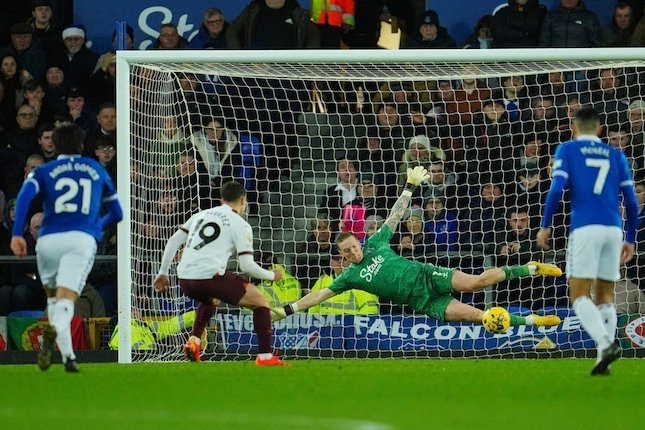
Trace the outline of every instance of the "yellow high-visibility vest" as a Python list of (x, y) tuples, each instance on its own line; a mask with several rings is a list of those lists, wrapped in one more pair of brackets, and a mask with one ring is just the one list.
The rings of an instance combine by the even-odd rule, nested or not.
[[(332, 297), (324, 301), (319, 304), (309, 308), (308, 313), (317, 314), (342, 314), (365, 315), (373, 315), (379, 313), (379, 298), (375, 295), (362, 290), (352, 289)], [(311, 291), (312, 292), (321, 290), (330, 286), (335, 278), (334, 275), (323, 274), (316, 282)]]
[(258, 287), (268, 300), (271, 307), (280, 307), (298, 300), (302, 297), (302, 290), (299, 281), (293, 276), (287, 272), (283, 265), (274, 264), (271, 269), (281, 269), (283, 274), (281, 280), (277, 282), (271, 281), (263, 281)]

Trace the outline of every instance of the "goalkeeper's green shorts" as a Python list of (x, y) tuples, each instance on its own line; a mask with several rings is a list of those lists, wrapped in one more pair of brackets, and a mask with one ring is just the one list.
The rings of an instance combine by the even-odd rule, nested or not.
[(443, 321), (445, 316), (445, 310), (450, 302), (454, 299), (451, 294), (454, 291), (452, 287), (452, 276), (455, 270), (438, 266), (429, 265), (425, 265), (425, 270), (422, 271), (423, 282), (428, 294), (428, 300), (419, 311), (429, 316), (438, 320)]

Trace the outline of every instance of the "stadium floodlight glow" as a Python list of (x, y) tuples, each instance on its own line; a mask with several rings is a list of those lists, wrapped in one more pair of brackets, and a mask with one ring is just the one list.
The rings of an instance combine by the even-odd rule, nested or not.
[[(597, 49), (454, 50), (154, 51), (121, 51), (117, 52), (118, 190), (125, 218), (118, 226), (119, 362), (180, 360), (192, 304), (180, 295), (175, 276), (170, 294), (156, 295), (151, 287), (167, 237), (197, 208), (212, 204), (210, 180), (217, 176), (221, 159), (206, 167), (198, 165), (198, 182), (179, 178), (180, 156), (188, 154), (200, 162), (203, 156), (193, 144), (206, 136), (201, 128), (214, 119), (222, 119), (227, 130), (219, 137), (235, 147), (261, 145), (261, 153), (245, 153), (244, 172), (235, 166), (253, 192), (255, 209), (249, 216), (259, 249), (272, 252), (292, 273), (304, 267), (296, 246), (306, 240), (325, 189), (336, 184), (335, 160), (363, 156), (370, 137), (392, 145), (398, 168), (412, 137), (426, 133), (433, 150), (440, 148), (449, 176), (457, 180), (456, 194), (443, 197), (459, 219), (460, 244), (447, 251), (430, 245), (424, 261), (476, 271), (500, 262), (500, 247), (493, 246), (509, 223), (503, 218), (491, 223), (480, 205), (481, 180), (506, 183), (505, 195), (520, 174), (535, 160), (545, 184), (549, 153), (570, 134), (568, 120), (576, 105), (588, 100), (600, 108), (607, 130), (629, 132), (629, 107), (643, 98), (645, 48)], [(584, 339), (575, 345), (555, 335), (545, 340), (546, 331), (483, 338), (483, 328), (436, 323), (397, 314), (401, 310), (381, 303), (381, 317), (356, 316), (346, 320), (338, 315), (323, 316), (297, 315), (275, 326), (277, 347), (288, 353), (305, 350), (308, 356), (354, 356), (389, 357), (404, 352), (406, 356), (420, 356), (433, 348), (443, 356), (463, 356), (476, 349), (476, 355), (512, 355), (541, 346), (586, 349)], [(502, 85), (507, 76), (523, 77), (518, 116), (508, 128), (490, 126), (491, 120), (463, 105), (470, 103), (480, 110), (485, 98), (452, 104), (437, 86), (446, 80), (445, 94), (459, 90), (464, 79), (477, 78), (506, 107)], [(539, 308), (561, 305), (566, 293), (562, 283), (543, 284), (504, 283), (486, 293), (465, 298), (481, 308), (518, 302), (536, 312)], [(213, 323), (219, 327), (206, 351), (217, 359), (248, 357), (253, 346), (251, 315), (222, 305)], [(394, 103), (404, 123), (401, 134), (387, 136), (385, 127), (378, 127), (376, 112), (398, 84), (408, 93)], [(557, 251), (533, 257), (564, 265), (565, 230), (554, 230)], [(361, 158), (359, 169), (379, 174), (377, 159)], [(514, 207), (509, 200), (498, 209), (504, 214)], [(540, 206), (528, 201), (531, 218)], [(329, 259), (306, 264), (328, 266)], [(541, 140), (537, 147), (528, 140), (536, 136)], [(568, 329), (580, 331), (565, 319)], [(612, 70), (603, 81), (601, 71)], [(545, 111), (554, 118), (538, 118)], [(453, 106), (457, 111), (445, 112), (446, 106)], [(558, 76), (566, 81), (561, 87)]]

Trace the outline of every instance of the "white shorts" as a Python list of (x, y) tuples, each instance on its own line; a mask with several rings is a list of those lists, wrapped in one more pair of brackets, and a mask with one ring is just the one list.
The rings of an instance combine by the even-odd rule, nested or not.
[(92, 235), (78, 231), (65, 232), (48, 234), (38, 238), (36, 245), (37, 264), (41, 280), (45, 288), (53, 288), (62, 287), (77, 292), (79, 296), (85, 285), (87, 277), (93, 266), (97, 247), (96, 240)]
[(623, 232), (621, 228), (614, 226), (590, 225), (575, 229), (569, 236), (567, 255), (567, 265), (566, 272), (567, 278), (594, 279), (609, 281), (616, 281), (620, 279), (620, 259), (623, 243)]

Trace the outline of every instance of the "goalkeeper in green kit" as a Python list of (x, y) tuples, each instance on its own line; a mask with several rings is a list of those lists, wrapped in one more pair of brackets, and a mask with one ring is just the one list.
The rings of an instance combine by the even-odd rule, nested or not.
[[(272, 308), (272, 320), (278, 320), (299, 311), (303, 311), (335, 295), (351, 289), (360, 289), (396, 303), (410, 305), (415, 311), (443, 321), (482, 323), (485, 312), (451, 297), (452, 292), (469, 293), (479, 291), (502, 281), (531, 276), (561, 276), (562, 272), (557, 266), (533, 261), (525, 265), (510, 266), (488, 269), (478, 275), (472, 275), (453, 269), (424, 264), (403, 258), (392, 251), (389, 243), (411, 200), (412, 191), (421, 183), (428, 179), (428, 173), (425, 168), (418, 166), (413, 169), (408, 169), (406, 186), (392, 208), (389, 216), (382, 227), (368, 239), (363, 249), (358, 239), (351, 233), (341, 233), (336, 242), (341, 256), (351, 264), (329, 287), (309, 294), (297, 301), (280, 308)], [(540, 316), (536, 315), (522, 316), (510, 315), (510, 325), (556, 326), (560, 324), (560, 318), (554, 315)]]

